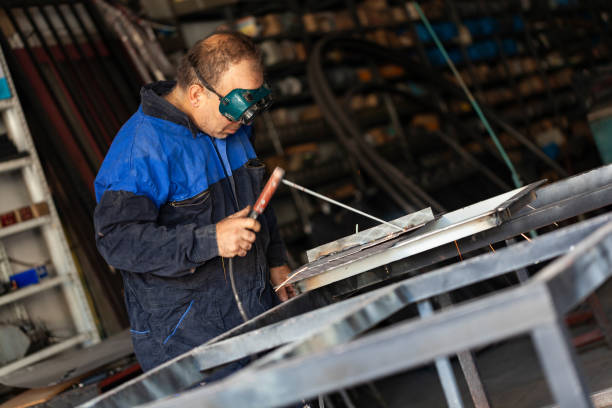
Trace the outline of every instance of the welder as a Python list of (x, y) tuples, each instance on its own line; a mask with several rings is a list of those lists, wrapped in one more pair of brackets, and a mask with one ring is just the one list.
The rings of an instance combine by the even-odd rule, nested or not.
[(237, 293), (248, 316), (253, 317), (296, 294), (291, 286), (283, 287), (276, 294), (272, 287), (283, 282), (289, 273), (285, 248), (278, 231), (275, 217), (270, 207), (256, 220), (247, 216), (263, 185), (265, 168), (253, 149), (251, 124), (256, 115), (268, 108), (271, 102), (271, 91), (264, 82), (260, 52), (249, 38), (239, 33), (224, 32), (214, 34), (196, 43), (180, 61), (177, 71), (177, 81), (163, 81), (144, 86), (141, 91), (141, 105), (117, 134), (95, 180), (97, 204), (94, 219), (98, 249), (108, 263), (122, 273), (127, 307), (135, 353), (143, 369), (148, 370), (242, 323), (227, 274), (228, 260), (232, 257)]

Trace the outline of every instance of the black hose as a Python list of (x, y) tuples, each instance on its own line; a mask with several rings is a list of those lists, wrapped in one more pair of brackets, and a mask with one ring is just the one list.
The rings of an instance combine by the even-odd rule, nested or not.
[(349, 152), (356, 156), (358, 162), (364, 169), (395, 202), (408, 211), (414, 211), (399, 202), (404, 201), (398, 193), (398, 189), (410, 202), (422, 208), (428, 204), (440, 212), (444, 211), (442, 206), (407, 177), (396, 167), (385, 159), (362, 139), (358, 128), (337, 103), (323, 71), (321, 61), (322, 51), (326, 44), (327, 39), (323, 39), (315, 46), (307, 68), (307, 74), (312, 93), (317, 103), (321, 105), (324, 117), (337, 134), (341, 142)]
[[(389, 84), (367, 84), (359, 84), (348, 91), (344, 98), (344, 106), (347, 106), (350, 98), (356, 93), (378, 89), (381, 89), (389, 93), (394, 93), (404, 97), (409, 100), (416, 100), (420, 106), (425, 106), (436, 111), (443, 120), (447, 120), (457, 127), (458, 125), (454, 119), (445, 112), (442, 112), (437, 105), (427, 98), (417, 96), (412, 93)], [(458, 142), (448, 135), (441, 131), (437, 131), (432, 133), (437, 136), (466, 161), (504, 191), (508, 191), (512, 188), (467, 151), (460, 146)]]
[[(325, 49), (332, 46), (356, 54), (370, 57), (380, 61), (387, 61), (402, 66), (410, 77), (423, 82), (431, 88), (454, 97), (464, 99), (465, 95), (458, 86), (425, 66), (417, 62), (406, 52), (382, 47), (372, 42), (339, 35), (322, 38), (315, 46), (308, 64), (307, 73), (309, 84), (316, 102), (321, 106), (323, 115), (347, 150), (358, 158), (361, 166), (365, 164), (364, 158), (367, 158), (376, 164), (377, 168), (368, 170), (364, 165), (364, 170), (378, 183), (381, 178), (388, 180), (412, 202), (417, 203), (422, 200), (430, 203), (434, 208), (436, 203), (393, 165), (379, 156), (370, 146), (364, 146), (365, 141), (360, 144), (360, 133), (356, 125), (337, 102), (322, 68), (321, 58)], [(506, 122), (490, 108), (483, 106), (483, 111), (492, 121), (506, 130), (508, 134), (534, 154), (535, 156), (562, 176), (568, 175), (557, 163), (545, 155), (539, 148)], [(397, 190), (390, 191), (389, 183), (379, 184), (397, 203)]]
[[(323, 112), (326, 119), (349, 153), (353, 155), (358, 163), (364, 170), (389, 196), (397, 205), (405, 211), (410, 212), (415, 211), (415, 207), (408, 202), (402, 195), (398, 193), (392, 184), (388, 180), (388, 178), (381, 174), (379, 172), (368, 158), (364, 156), (355, 143), (346, 133), (341, 124), (336, 121), (333, 114), (329, 115), (326, 108), (322, 108)], [(317, 81), (314, 71), (315, 64), (309, 63), (307, 70), (309, 80), (313, 94), (319, 104), (324, 105), (325, 97), (320, 93), (325, 91), (311, 85)]]

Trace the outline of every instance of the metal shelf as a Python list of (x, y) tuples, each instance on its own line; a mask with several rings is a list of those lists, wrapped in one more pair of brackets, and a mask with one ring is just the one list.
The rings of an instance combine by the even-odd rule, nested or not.
[(83, 334), (77, 335), (61, 342), (50, 346), (7, 365), (0, 368), (0, 377), (27, 366), (74, 347), (91, 339), (90, 335), (84, 332)]
[[(42, 166), (37, 157), (35, 145), (30, 133), (3, 51), (0, 49), (0, 71), (6, 79), (12, 97), (8, 99), (0, 99), (0, 110), (8, 138), (19, 148), (21, 157), (16, 155), (11, 158), (6, 157), (0, 163), (0, 172), (10, 176), (2, 185), (8, 195), (14, 190), (25, 187), (29, 196), (29, 202), (34, 203), (46, 201), (49, 214), (0, 228), (0, 238), (8, 240), (18, 233), (40, 228), (29, 240), (19, 240), (19, 250), (27, 254), (29, 249), (47, 252), (54, 270), (61, 271), (61, 275), (43, 280), (41, 283), (23, 288), (0, 297), (0, 306), (25, 320), (32, 320), (28, 315), (37, 316), (37, 320), (46, 325), (46, 320), (56, 322), (55, 327), (74, 327), (74, 333), (68, 338), (0, 368), (0, 377), (14, 371), (83, 343), (94, 343), (99, 341), (99, 334), (74, 261), (52, 199)], [(44, 295), (49, 295), (51, 303), (56, 301), (66, 305), (69, 313), (49, 308), (47, 302), (37, 302), (37, 298), (43, 291), (47, 291)], [(28, 310), (19, 311), (22, 305), (11, 303), (28, 297)], [(64, 289), (50, 291), (53, 287)]]
[(33, 162), (30, 157), (21, 157), (19, 158), (0, 162), (0, 173), (2, 173), (20, 169), (29, 165)]
[(55, 287), (65, 283), (69, 282), (69, 278), (64, 276), (59, 277), (55, 277), (47, 279), (40, 283), (32, 285), (22, 289), (18, 289), (18, 290), (2, 296), (0, 296), (0, 306), (2, 306), (19, 300), (32, 295)]
[(46, 215), (41, 217), (36, 218), (26, 221), (22, 222), (6, 227), (0, 228), (0, 238), (1, 238), (21, 232), (36, 228), (43, 225), (51, 223), (51, 215)]
[(0, 99), (0, 111), (2, 111), (11, 108), (15, 106), (15, 99), (11, 97), (12, 98), (6, 99)]

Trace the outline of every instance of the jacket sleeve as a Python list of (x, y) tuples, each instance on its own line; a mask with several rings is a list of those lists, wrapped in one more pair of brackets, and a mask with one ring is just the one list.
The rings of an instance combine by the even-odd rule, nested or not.
[(268, 206), (264, 212), (264, 214), (270, 233), (270, 243), (267, 252), (267, 260), (269, 267), (275, 267), (287, 264), (287, 254), (285, 245), (278, 230), (277, 221), (273, 210), (271, 206)]
[(94, 212), (94, 222), (96, 234), (96, 242), (98, 249), (106, 261), (113, 267), (132, 272), (150, 272), (159, 276), (174, 277), (185, 275), (193, 272), (195, 267), (218, 255), (215, 224), (198, 227), (194, 224), (181, 225), (174, 227), (157, 225), (158, 209), (155, 203), (149, 197), (122, 190), (105, 190)]

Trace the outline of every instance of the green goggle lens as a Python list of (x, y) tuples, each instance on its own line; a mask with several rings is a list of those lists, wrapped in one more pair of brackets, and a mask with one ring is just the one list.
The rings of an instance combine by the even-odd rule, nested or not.
[(265, 84), (259, 88), (253, 90), (241, 89), (234, 89), (220, 100), (219, 111), (227, 118), (232, 121), (238, 122), (239, 121), (244, 124), (250, 124), (258, 113), (262, 112), (268, 109), (272, 103), (271, 89)]

